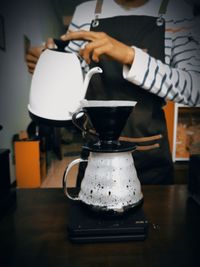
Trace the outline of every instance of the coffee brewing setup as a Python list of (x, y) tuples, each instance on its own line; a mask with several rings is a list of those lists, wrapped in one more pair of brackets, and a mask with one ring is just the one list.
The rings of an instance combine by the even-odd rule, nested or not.
[[(64, 189), (67, 197), (73, 200), (81, 201), (95, 210), (110, 212), (117, 214), (123, 213), (124, 211), (137, 206), (142, 203), (143, 197), (139, 180), (135, 168), (132, 153), (136, 147), (135, 145), (127, 142), (119, 142), (119, 137), (123, 129), (128, 117), (136, 103), (132, 101), (83, 101), (83, 105), (81, 109), (74, 114), (72, 120), (76, 126), (80, 127), (77, 123), (77, 116), (82, 113), (84, 113), (94, 128), (96, 133), (97, 139), (95, 143), (83, 147), (89, 150), (89, 159), (77, 159), (71, 162), (66, 170), (64, 177)], [(87, 162), (87, 166), (85, 172), (81, 185), (80, 191), (77, 197), (71, 197), (67, 190), (67, 178), (72, 167), (81, 162)]]
[[(84, 99), (88, 84), (93, 74), (103, 72), (99, 67), (91, 69), (86, 75), (84, 80), (82, 75), (80, 62), (75, 54), (71, 53), (67, 53), (59, 50), (51, 50), (47, 49), (41, 55), (36, 66), (32, 79), (29, 103), (28, 108), (31, 118), (38, 123), (42, 122), (54, 126), (67, 127), (67, 122), (72, 121), (75, 126), (81, 130), (83, 134), (90, 136), (92, 131), (93, 138), (83, 145), (83, 149), (88, 151), (89, 156), (87, 159), (77, 158), (68, 165), (63, 176), (63, 186), (64, 192), (70, 203), (69, 221), (67, 226), (69, 239), (74, 242), (89, 242), (127, 240), (141, 240), (145, 239), (147, 235), (148, 223), (142, 208), (143, 198), (140, 182), (137, 175), (132, 154), (136, 149), (136, 144), (118, 140), (129, 116), (137, 103), (133, 101), (110, 100), (106, 101), (88, 100)], [(80, 166), (84, 162), (86, 165), (80, 188), (75, 188), (79, 190), (74, 194), (67, 186), (67, 182), (72, 168), (76, 165)], [(91, 128), (85, 128), (85, 119), (88, 121)], [(74, 89), (68, 90), (69, 86)]]

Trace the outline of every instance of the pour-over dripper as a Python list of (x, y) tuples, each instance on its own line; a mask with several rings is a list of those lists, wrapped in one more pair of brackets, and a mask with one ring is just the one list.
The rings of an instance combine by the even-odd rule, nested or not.
[[(80, 125), (77, 125), (76, 120), (78, 113), (85, 113), (89, 120), (95, 130), (99, 140), (99, 145), (102, 146), (114, 145), (118, 144), (118, 140), (121, 133), (124, 127), (129, 116), (137, 102), (133, 101), (105, 101), (91, 101), (83, 100), (81, 109), (78, 112), (74, 114), (73, 119), (72, 119), (75, 125), (80, 128)], [(81, 128), (83, 131), (87, 131), (85, 129)]]

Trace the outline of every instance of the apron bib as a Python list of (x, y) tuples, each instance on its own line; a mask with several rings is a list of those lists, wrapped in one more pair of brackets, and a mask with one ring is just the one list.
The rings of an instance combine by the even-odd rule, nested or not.
[[(91, 100), (133, 100), (138, 102), (129, 118), (122, 134), (122, 140), (132, 141), (141, 146), (140, 150), (133, 153), (136, 168), (141, 184), (171, 184), (173, 181), (173, 165), (170, 152), (167, 133), (165, 117), (162, 107), (165, 104), (163, 99), (142, 89), (135, 85), (125, 80), (122, 75), (122, 64), (114, 61), (108, 60), (102, 58), (98, 64), (103, 70), (103, 74), (95, 74), (91, 80), (86, 95), (86, 99)], [(149, 55), (164, 62), (165, 55), (164, 54), (165, 23), (163, 19), (158, 17), (142, 16), (119, 16), (116, 17), (101, 19), (96, 18), (91, 24), (91, 31), (104, 32), (110, 36), (130, 46), (134, 45), (142, 49), (147, 49)], [(103, 1), (97, 1), (97, 10), (99, 3), (103, 5)], [(93, 63), (89, 67), (93, 67), (97, 64)]]

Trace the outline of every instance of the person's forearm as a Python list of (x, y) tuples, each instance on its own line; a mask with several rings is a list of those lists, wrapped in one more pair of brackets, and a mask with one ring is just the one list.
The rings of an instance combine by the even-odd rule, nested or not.
[(172, 100), (172, 101), (192, 106), (200, 106), (200, 80), (199, 73), (191, 71), (187, 71), (182, 69), (177, 68), (173, 68), (150, 56), (146, 53), (140, 49), (135, 48), (135, 57), (134, 62), (131, 67), (124, 66), (123, 71), (124, 78), (133, 83), (140, 86), (144, 89), (165, 99)]

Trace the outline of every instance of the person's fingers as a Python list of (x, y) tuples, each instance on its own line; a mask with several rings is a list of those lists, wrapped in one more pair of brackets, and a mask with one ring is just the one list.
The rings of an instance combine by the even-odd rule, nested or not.
[(55, 44), (53, 39), (52, 38), (48, 38), (46, 42), (45, 47), (46, 48), (52, 49), (55, 48)]
[(92, 56), (92, 60), (97, 63), (99, 62), (101, 56), (106, 55), (106, 57), (109, 53), (110, 48), (110, 44), (108, 43), (95, 49), (94, 50)]
[(27, 63), (28, 68), (31, 69), (35, 68), (35, 64), (33, 63), (29, 63), (31, 62)]
[(105, 34), (100, 32), (86, 31), (76, 31), (74, 32), (69, 32), (66, 34), (61, 36), (61, 39), (65, 41), (70, 40), (81, 40), (94, 41), (98, 39), (101, 39), (104, 35)]
[(28, 68), (29, 73), (32, 74), (34, 73), (35, 68)]
[[(101, 40), (97, 40), (93, 42), (88, 43), (84, 48), (80, 50), (80, 54), (89, 65), (91, 61), (91, 57), (93, 60), (93, 55), (95, 50), (100, 47), (105, 45), (106, 43), (104, 39), (99, 39)], [(94, 58), (99, 61), (95, 56)]]
[(30, 61), (32, 63), (36, 63), (38, 59), (39, 58), (35, 56), (30, 54), (27, 54), (26, 57), (26, 61), (28, 62), (27, 65)]
[(28, 72), (32, 74), (33, 72), (34, 74), (35, 67), (37, 65), (32, 63), (32, 65), (30, 62), (28, 65), (27, 63)]
[(44, 48), (44, 46), (39, 46), (41, 47), (32, 47), (27, 51), (26, 58), (26, 62), (29, 73), (33, 73), (38, 60)]
[(28, 50), (27, 55), (31, 55), (38, 58), (42, 52), (44, 48), (44, 46), (39, 46), (41, 47), (32, 47)]
[(69, 40), (82, 40), (89, 41), (89, 42), (85, 47), (80, 50), (80, 54), (85, 60), (89, 65), (92, 58), (95, 62), (99, 62), (100, 57), (103, 55), (119, 62), (123, 64), (132, 64), (132, 63), (134, 59), (134, 49), (115, 39), (103, 32), (83, 31), (78, 31), (74, 32), (69, 32), (61, 37), (61, 39), (66, 41)]

